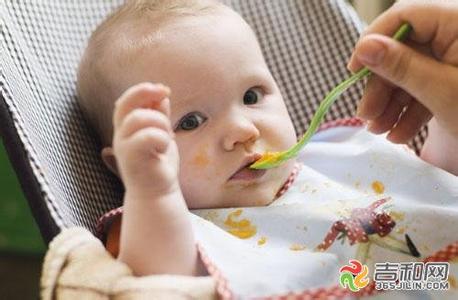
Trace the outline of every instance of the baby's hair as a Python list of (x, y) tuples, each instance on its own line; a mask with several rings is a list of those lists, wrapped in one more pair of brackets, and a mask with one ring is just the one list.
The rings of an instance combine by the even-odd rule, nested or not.
[(134, 58), (136, 51), (153, 42), (157, 41), (153, 34), (158, 32), (161, 26), (180, 17), (208, 15), (225, 6), (215, 0), (128, 0), (107, 17), (96, 29), (92, 34), (85, 50), (78, 69), (77, 82), (78, 101), (85, 117), (100, 139), (102, 146), (110, 146), (113, 132), (112, 123), (112, 116), (115, 99), (124, 91), (113, 85), (116, 77), (122, 76), (108, 67), (116, 66), (125, 73), (125, 67), (129, 65), (129, 60)]

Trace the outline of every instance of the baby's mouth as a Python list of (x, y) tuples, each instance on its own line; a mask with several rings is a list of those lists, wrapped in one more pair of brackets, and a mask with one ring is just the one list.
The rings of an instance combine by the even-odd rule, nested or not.
[(262, 155), (257, 153), (248, 157), (242, 162), (241, 167), (228, 179), (231, 180), (238, 180), (245, 181), (254, 180), (263, 176), (267, 171), (267, 170), (250, 169), (249, 166), (255, 161), (259, 159)]

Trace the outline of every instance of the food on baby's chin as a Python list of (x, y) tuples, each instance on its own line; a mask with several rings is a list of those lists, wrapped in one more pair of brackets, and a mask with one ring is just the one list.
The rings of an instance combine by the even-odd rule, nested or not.
[(376, 194), (380, 194), (384, 193), (385, 188), (383, 183), (379, 181), (375, 180), (377, 181), (373, 181), (371, 185), (372, 189)]
[(243, 210), (242, 209), (238, 209), (234, 211), (230, 213), (229, 213), (224, 223), (228, 228), (228, 232), (233, 235), (242, 239), (246, 239), (251, 237), (255, 235), (257, 231), (257, 230), (256, 226), (252, 225), (250, 221), (247, 219), (243, 219), (239, 221), (234, 220), (234, 218), (240, 217), (241, 214)]

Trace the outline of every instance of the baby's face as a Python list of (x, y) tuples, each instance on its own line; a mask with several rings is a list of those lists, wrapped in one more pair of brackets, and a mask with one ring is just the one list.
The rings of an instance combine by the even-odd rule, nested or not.
[(129, 75), (129, 79), (134, 83), (142, 81), (159, 82), (171, 87), (171, 120), (175, 133), (180, 156), (180, 185), (189, 208), (204, 208), (266, 205), (273, 200), (278, 190), (288, 177), (292, 169), (293, 162), (289, 162), (280, 167), (265, 171), (252, 171), (243, 167), (248, 165), (264, 152), (285, 150), (295, 143), (296, 139), (295, 131), (278, 88), (266, 64), (256, 39), (249, 26), (236, 14), (228, 10), (217, 15), (202, 17), (189, 17), (165, 26), (153, 38), (159, 40), (141, 51), (132, 61), (135, 65), (136, 74)]

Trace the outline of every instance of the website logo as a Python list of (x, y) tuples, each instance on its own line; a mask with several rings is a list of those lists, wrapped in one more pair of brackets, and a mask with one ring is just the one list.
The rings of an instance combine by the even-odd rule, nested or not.
[(357, 292), (361, 289), (368, 285), (369, 281), (367, 277), (369, 271), (367, 266), (362, 264), (358, 260), (354, 259), (349, 261), (349, 265), (346, 265), (340, 268), (339, 273), (340, 271), (340, 279), (339, 281), (341, 286), (348, 289), (353, 292)]
[(401, 262), (397, 263), (389, 262), (383, 263), (376, 263), (374, 273), (375, 288), (378, 290), (449, 290), (449, 278), (450, 264), (447, 262)]

